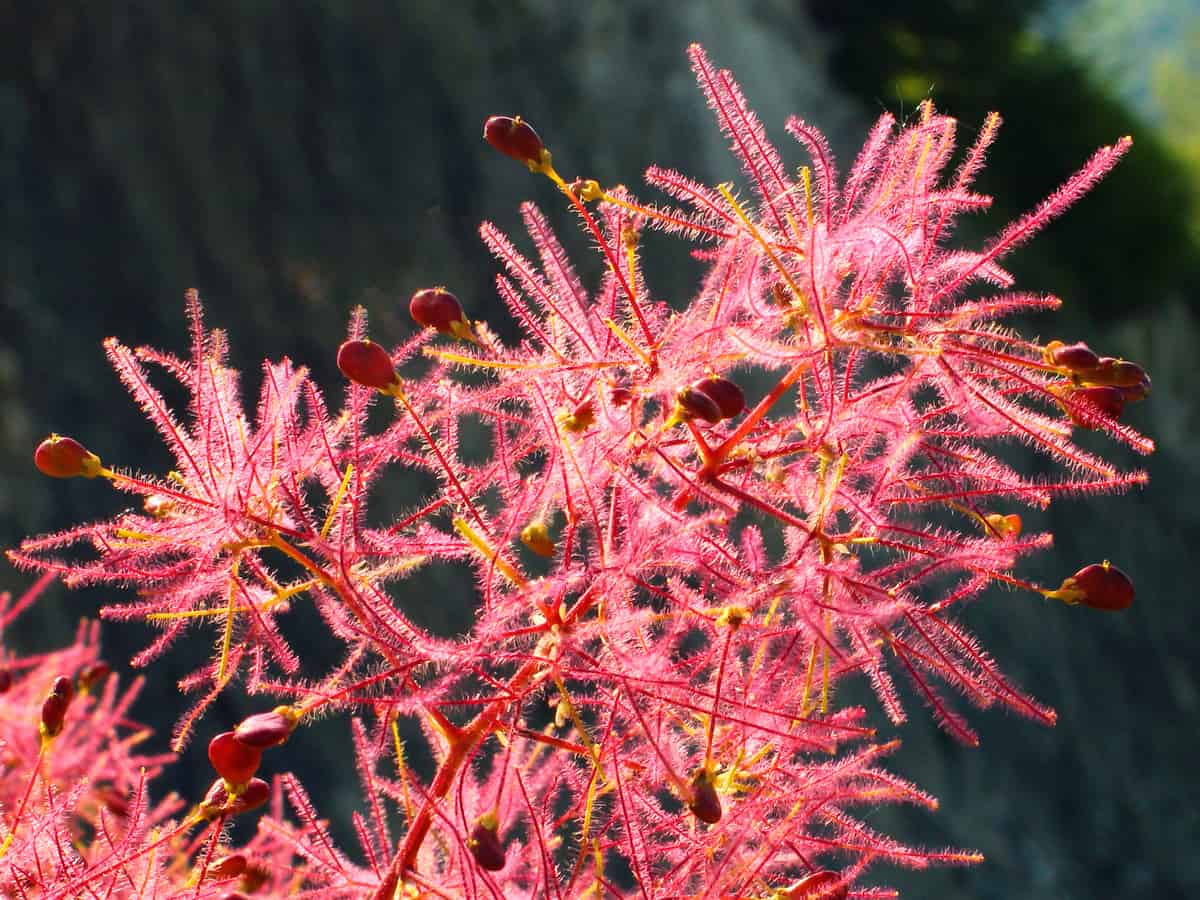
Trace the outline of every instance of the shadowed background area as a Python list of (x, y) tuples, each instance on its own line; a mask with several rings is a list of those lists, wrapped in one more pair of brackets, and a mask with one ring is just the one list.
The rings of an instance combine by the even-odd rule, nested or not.
[[(1193, 758), (1200, 725), (1195, 667), (1198, 623), (1190, 561), (1200, 530), (1196, 358), (1200, 239), (1199, 17), (1191, 0), (1036, 2), (1017, 0), (755, 2), (676, 6), (640, 0), (573, 7), (547, 2), (217, 2), (0, 4), (0, 543), (109, 514), (125, 504), (102, 484), (37, 478), (31, 448), (51, 429), (78, 436), (108, 462), (162, 472), (169, 458), (102, 360), (103, 337), (184, 350), (183, 289), (195, 284), (206, 298), (209, 323), (226, 329), (252, 398), (260, 359), (285, 355), (310, 366), (330, 394), (342, 388), (332, 360), (350, 307), (365, 304), (375, 337), (390, 344), (412, 334), (405, 301), (415, 288), (446, 283), (464, 300), (469, 315), (513, 332), (490, 284), (495, 268), (475, 234), (484, 217), (519, 236), (517, 203), (533, 198), (560, 224), (586, 278), (602, 272), (549, 186), (494, 155), (478, 137), (486, 114), (519, 112), (539, 127), (563, 173), (637, 186), (651, 161), (714, 183), (739, 175), (693, 84), (682, 50), (696, 40), (735, 74), (791, 166), (805, 161), (781, 130), (789, 112), (822, 127), (846, 164), (879, 111), (908, 115), (926, 95), (959, 119), (965, 144), (990, 109), (1007, 120), (979, 187), (998, 202), (957, 237), (972, 245), (1051, 191), (1099, 145), (1133, 133), (1134, 152), (1096, 192), (1010, 261), (1021, 286), (1063, 296), (1064, 310), (1020, 327), (1146, 363), (1155, 393), (1128, 418), (1159, 441), (1149, 488), (1130, 496), (1064, 503), (1031, 519), (1057, 534), (1057, 547), (1021, 573), (1053, 584), (1085, 563), (1109, 557), (1134, 577), (1140, 598), (1129, 614), (1105, 617), (998, 591), (964, 617), (1018, 682), (1060, 711), (1055, 730), (991, 713), (974, 713), (984, 744), (974, 752), (946, 741), (913, 698), (894, 769), (942, 799), (936, 816), (881, 810), (868, 821), (907, 840), (980, 848), (989, 860), (976, 868), (917, 875), (880, 869), (875, 878), (918, 898), (1182, 898), (1200, 895), (1200, 799)], [(349, 847), (348, 730), (335, 720), (303, 730), (267, 763), (299, 772)], [(56, 589), (4, 637), (11, 649), (45, 649), (119, 593)], [(468, 627), (474, 596), (465, 571), (432, 570), (412, 582), (403, 601), (416, 620), (446, 635)], [(157, 727), (159, 748), (184, 705), (173, 683), (210, 653), (214, 632), (203, 632), (149, 668), (140, 716)], [(651, 235), (646, 246), (654, 294), (683, 304), (698, 270), (681, 245)], [(211, 777), (200, 739), (174, 774), (184, 795), (197, 796)], [(107, 627), (106, 655), (117, 665), (150, 640), (150, 628)], [(402, 478), (381, 488), (379, 520), (413, 503), (425, 486)], [(302, 655), (331, 652), (300, 608), (290, 635)], [(232, 704), (216, 706), (199, 734), (225, 729), (242, 713)], [(0, 589), (20, 590), (28, 580), (4, 564)]]

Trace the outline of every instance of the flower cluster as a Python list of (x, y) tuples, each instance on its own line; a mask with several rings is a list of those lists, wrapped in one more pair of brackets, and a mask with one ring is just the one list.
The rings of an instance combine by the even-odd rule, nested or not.
[[(907, 679), (945, 730), (969, 746), (978, 739), (951, 694), (1052, 725), (1055, 713), (1009, 679), (953, 615), (995, 585), (1094, 609), (1121, 610), (1134, 600), (1130, 580), (1109, 562), (1086, 566), (1054, 588), (1015, 575), (1021, 559), (1049, 545), (1050, 534), (1024, 531), (1020, 510), (1041, 510), (1060, 495), (1117, 491), (1144, 482), (1075, 442), (1077, 429), (1100, 431), (1144, 454), (1154, 445), (1119, 419), (1151, 386), (1143, 368), (1075, 344), (1029, 341), (1000, 323), (1006, 316), (1056, 308), (1056, 298), (1014, 290), (1003, 259), (1089, 190), (1130, 147), (1128, 138), (1100, 150), (1050, 198), (974, 251), (949, 244), (956, 217), (990, 205), (972, 186), (1000, 123), (993, 114), (953, 170), (956, 122), (924, 103), (910, 123), (882, 116), (845, 179), (819, 131), (795, 118), (786, 124), (811, 161), (792, 174), (729, 76), (691, 48), (693, 70), (747, 178), (748, 196), (652, 166), (645, 179), (671, 199), (656, 206), (587, 178), (564, 180), (537, 132), (517, 116), (488, 119), (484, 139), (555, 186), (600, 254), (605, 274), (590, 292), (539, 208), (522, 205), (534, 258), (487, 222), (480, 234), (503, 268), (495, 288), (524, 335), (509, 346), (442, 286), (416, 291), (408, 309), (421, 330), (398, 345), (367, 336), (366, 312), (357, 309), (336, 360), (347, 382), (336, 404), (290, 360), (265, 364), (255, 415), (245, 413), (222, 333), (204, 328), (198, 293), (187, 292), (193, 342), (188, 358), (107, 341), (108, 358), (173, 453), (175, 469), (160, 476), (107, 467), (74, 439), (51, 436), (34, 459), (49, 476), (99, 478), (140, 499), (142, 510), (28, 541), (9, 555), (18, 565), (80, 584), (126, 584), (138, 599), (104, 608), (104, 617), (155, 622), (162, 632), (134, 662), (144, 666), (193, 628), (216, 633), (214, 657), (179, 683), (199, 697), (175, 730), (180, 747), (219, 692), (235, 688), (283, 702), (210, 739), (214, 787), (185, 814), (178, 803), (149, 808), (125, 742), (111, 737), (129, 695), (73, 702), (9, 749), (29, 777), (28, 803), (2, 803), (9, 848), (0, 875), (26, 896), (68, 896), (87, 879), (121, 879), (117, 892), (157, 879), (192, 889), (316, 897), (602, 897), (875, 898), (895, 895), (864, 883), (863, 871), (880, 860), (910, 866), (977, 861), (974, 851), (913, 848), (871, 829), (861, 815), (882, 803), (937, 803), (881, 765), (895, 742), (879, 742), (864, 709), (838, 703), (838, 684), (865, 675), (892, 724), (906, 718), (894, 678)], [(289, 775), (270, 785), (257, 774), (268, 750), (282, 761), (314, 714), (349, 715), (363, 793), (355, 861), (335, 848), (305, 792)], [(418, 626), (399, 582), (415, 568), (452, 561), (473, 566), (479, 594), (468, 633), (448, 640)], [(649, 227), (693, 241), (707, 269), (697, 293), (678, 309), (655, 297), (641, 266), (641, 234)], [(297, 657), (277, 625), (298, 603), (310, 604), (344, 652), (326, 667)], [(35, 707), (56, 675), (78, 673), (95, 653), (89, 630), (61, 660), (32, 663), (2, 700)], [(426, 472), (437, 485), (409, 513), (378, 527), (366, 515), (379, 480)], [(90, 798), (99, 784), (70, 762), (86, 747), (126, 806), (122, 828)], [(1027, 477), (998, 454), (1003, 443), (1025, 445), (1058, 465), (1054, 477)], [(272, 799), (254, 839), (234, 851), (221, 827)], [(186, 416), (173, 413), (150, 381), (149, 365), (180, 381), (191, 397)], [(425, 777), (408, 764), (400, 726), (424, 741), (437, 767)], [(485, 433), (486, 454), (463, 451), (465, 425)], [(378, 402), (394, 408), (388, 424), (372, 430), (367, 415)]]

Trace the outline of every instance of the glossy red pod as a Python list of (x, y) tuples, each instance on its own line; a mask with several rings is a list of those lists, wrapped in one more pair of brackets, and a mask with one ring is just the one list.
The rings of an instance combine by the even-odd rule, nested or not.
[(1047, 346), (1046, 357), (1052, 364), (1069, 370), (1073, 372), (1081, 372), (1092, 369), (1100, 363), (1100, 357), (1083, 342), (1067, 345), (1056, 341)]
[(443, 287), (424, 288), (415, 292), (410, 299), (409, 312), (414, 321), (424, 327), (432, 327), (441, 333), (463, 338), (470, 333), (470, 323), (458, 298)]
[(512, 158), (525, 163), (532, 169), (541, 164), (546, 148), (535, 130), (519, 116), (514, 117), (497, 115), (484, 120), (483, 137), (493, 148)]
[(384, 390), (396, 384), (398, 379), (389, 355), (382, 346), (369, 340), (348, 340), (341, 345), (337, 354), (337, 366), (346, 378), (363, 386)]
[(257, 770), (261, 761), (261, 754), (260, 750), (239, 740), (234, 731), (228, 731), (213, 737), (208, 746), (208, 757), (215, 771), (231, 785), (241, 785), (247, 782)]
[(89, 451), (75, 439), (55, 434), (51, 434), (40, 443), (35, 450), (34, 457), (35, 466), (45, 475), (57, 478), (66, 478), (79, 477), (92, 478), (100, 474), (102, 467), (99, 457)]
[(721, 820), (723, 812), (721, 803), (710, 773), (702, 768), (697, 770), (693, 776), (689, 786), (689, 796), (687, 800), (687, 806), (696, 818), (708, 824), (716, 824)]
[(714, 424), (720, 422), (724, 417), (720, 407), (716, 401), (706, 393), (688, 385), (677, 392), (676, 397), (676, 409), (674, 415), (675, 421), (687, 421), (695, 419), (700, 419)]
[(247, 866), (247, 859), (243, 854), (234, 853), (214, 861), (207, 867), (207, 874), (209, 878), (218, 879), (224, 879), (237, 877), (243, 874)]
[(258, 808), (270, 799), (270, 786), (260, 778), (251, 778), (239, 793), (232, 795), (225, 780), (218, 778), (210, 787), (199, 807), (199, 814), (204, 818), (210, 820), (220, 815), (233, 816)]
[(1088, 565), (1063, 581), (1057, 593), (1067, 602), (1081, 604), (1093, 609), (1108, 611), (1120, 611), (1131, 607), (1135, 597), (1135, 590), (1131, 579), (1121, 570), (1106, 560), (1102, 563)]
[(691, 387), (696, 390), (700, 391), (712, 398), (719, 408), (723, 419), (733, 418), (742, 412), (745, 408), (745, 398), (742, 389), (734, 382), (726, 378), (714, 376), (695, 381)]
[(284, 706), (268, 712), (251, 715), (238, 724), (233, 733), (242, 744), (255, 748), (262, 749), (279, 745), (285, 742), (297, 725), (296, 714), (288, 707)]
[[(1067, 394), (1069, 398), (1084, 402), (1102, 414), (1111, 418), (1119, 418), (1124, 408), (1125, 398), (1121, 390), (1114, 387), (1098, 385), (1071, 389)], [(1077, 425), (1084, 428), (1095, 428), (1093, 420), (1083, 414), (1076, 408), (1068, 406), (1066, 410), (1068, 417)]]
[(478, 819), (472, 828), (467, 841), (468, 849), (480, 868), (489, 871), (501, 871), (506, 863), (506, 855), (498, 834), (498, 823), (494, 814), (488, 813)]

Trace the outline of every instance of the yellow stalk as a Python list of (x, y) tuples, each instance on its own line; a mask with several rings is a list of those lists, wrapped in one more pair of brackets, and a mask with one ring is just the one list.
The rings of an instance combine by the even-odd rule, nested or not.
[(452, 523), (456, 531), (470, 543), (488, 560), (494, 563), (495, 567), (512, 583), (518, 587), (525, 587), (527, 582), (519, 572), (492, 548), (484, 538), (472, 529), (470, 525), (463, 519), (455, 516)]
[(353, 472), (353, 464), (348, 464), (346, 470), (332, 502), (326, 519), (320, 532), (320, 538), (325, 539), (332, 526), (337, 511), (347, 492), (349, 481)]
[(717, 188), (729, 204), (755, 241), (761, 246), (769, 259), (782, 276), (800, 305), (803, 313), (808, 314), (807, 304), (801, 290), (769, 244), (746, 214), (740, 204), (732, 194), (728, 184), (719, 184)]

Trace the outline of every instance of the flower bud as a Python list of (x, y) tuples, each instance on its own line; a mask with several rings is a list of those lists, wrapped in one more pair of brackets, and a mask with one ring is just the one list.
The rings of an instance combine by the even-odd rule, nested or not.
[(233, 730), (216, 735), (210, 742), (208, 748), (208, 757), (214, 769), (225, 781), (234, 786), (245, 784), (256, 773), (261, 761), (260, 750), (239, 740)]
[(380, 345), (367, 340), (348, 340), (340, 346), (337, 356), (337, 366), (344, 376), (355, 383), (380, 390), (386, 390), (399, 382), (388, 352)]
[(205, 819), (210, 820), (220, 815), (233, 816), (252, 810), (266, 803), (270, 796), (270, 786), (261, 778), (251, 778), (240, 792), (232, 796), (225, 779), (217, 779), (210, 787), (199, 807), (199, 814)]
[(79, 673), (77, 677), (80, 693), (86, 692), (106, 679), (112, 672), (111, 666), (103, 661), (98, 661), (83, 668)]
[(280, 706), (271, 711), (252, 715), (243, 720), (236, 728), (233, 733), (239, 742), (252, 748), (263, 749), (279, 745), (285, 742), (297, 725), (298, 718), (294, 710), (287, 706)]
[(778, 895), (779, 900), (844, 900), (848, 895), (848, 889), (836, 872), (825, 870), (808, 875), (784, 889)]
[(519, 116), (491, 116), (484, 122), (483, 137), (493, 148), (512, 158), (525, 163), (534, 172), (544, 164), (549, 164), (550, 155), (536, 131)]
[(689, 421), (697, 418), (714, 424), (721, 421), (723, 417), (721, 408), (715, 400), (705, 392), (699, 390), (692, 386), (688, 386), (681, 389), (676, 396), (676, 406), (672, 418), (677, 421)]
[(57, 676), (42, 704), (39, 731), (43, 738), (54, 738), (62, 731), (65, 720), (65, 715), (74, 696), (74, 690), (70, 679), (65, 676)]
[(1048, 593), (1069, 604), (1081, 604), (1097, 610), (1110, 611), (1121, 611), (1131, 606), (1135, 595), (1134, 585), (1126, 574), (1106, 560), (1102, 563), (1088, 565), (1063, 581), (1059, 589)]
[(504, 868), (506, 861), (504, 849), (499, 840), (498, 831), (499, 824), (495, 814), (490, 812), (479, 817), (471, 830), (467, 843), (468, 848), (479, 867), (487, 871), (499, 871)]
[(1089, 383), (1106, 385), (1119, 388), (1132, 388), (1144, 383), (1148, 383), (1148, 376), (1144, 368), (1137, 363), (1110, 357), (1101, 357), (1096, 366), (1084, 376)]
[(59, 694), (51, 693), (43, 701), (39, 726), (39, 732), (45, 738), (52, 738), (61, 733), (65, 720), (65, 716), (71, 700)]
[(721, 412), (722, 418), (726, 419), (735, 417), (745, 409), (745, 400), (743, 391), (734, 381), (721, 377), (713, 376), (696, 381), (692, 384), (692, 388), (706, 394), (715, 401)]
[(0, 695), (6, 693), (12, 686), (13, 680), (11, 672), (5, 668), (0, 668)]
[(234, 853), (213, 862), (207, 867), (207, 877), (214, 879), (225, 879), (237, 877), (243, 874), (247, 866), (247, 859), (242, 853)]
[(712, 775), (704, 766), (694, 772), (689, 788), (690, 792), (686, 805), (696, 818), (708, 824), (716, 824), (722, 819), (722, 806), (714, 784)]
[(39, 444), (35, 450), (34, 457), (35, 466), (44, 474), (51, 477), (60, 478), (82, 477), (93, 478), (100, 474), (102, 469), (101, 460), (73, 438), (52, 434)]
[(1100, 362), (1100, 357), (1083, 342), (1067, 345), (1059, 341), (1052, 341), (1047, 346), (1044, 354), (1048, 363), (1073, 372), (1082, 372), (1093, 368)]
[(441, 333), (464, 339), (471, 339), (471, 322), (466, 318), (462, 305), (456, 296), (443, 287), (420, 289), (411, 296), (409, 307), (410, 316), (421, 326), (434, 328)]
[[(1097, 386), (1070, 388), (1065, 394), (1070, 398), (1083, 401), (1105, 416), (1116, 419), (1122, 413), (1124, 406), (1124, 395), (1120, 389), (1108, 386)], [(1074, 424), (1084, 428), (1095, 428), (1094, 422), (1089, 418), (1080, 416), (1078, 409), (1064, 406), (1068, 416)]]
[(523, 544), (539, 556), (550, 558), (555, 555), (555, 544), (549, 533), (545, 524), (539, 520), (530, 523), (520, 532), (520, 538)]

